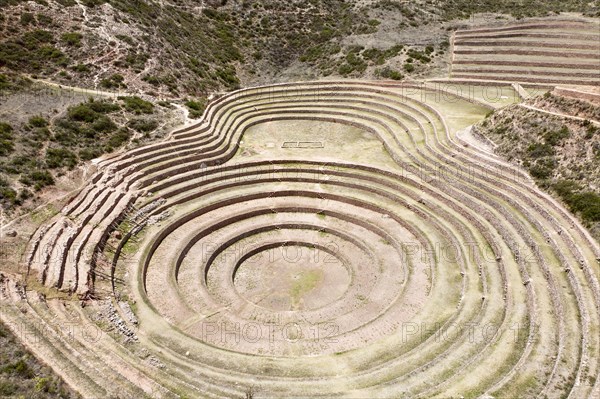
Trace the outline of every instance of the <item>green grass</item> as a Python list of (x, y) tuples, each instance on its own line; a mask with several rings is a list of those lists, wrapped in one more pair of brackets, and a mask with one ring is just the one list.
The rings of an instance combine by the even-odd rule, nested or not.
[(314, 289), (317, 285), (323, 278), (323, 272), (319, 270), (310, 270), (301, 272), (298, 277), (294, 282), (290, 290), (290, 296), (292, 300), (292, 305), (297, 306), (301, 299), (303, 295), (309, 292)]

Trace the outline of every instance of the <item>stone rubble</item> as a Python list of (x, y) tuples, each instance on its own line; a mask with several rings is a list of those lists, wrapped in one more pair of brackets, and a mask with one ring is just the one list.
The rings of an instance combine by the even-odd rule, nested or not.
[(138, 341), (138, 337), (136, 336), (135, 332), (130, 329), (126, 323), (121, 317), (113, 305), (111, 301), (107, 301), (106, 305), (102, 308), (104, 309), (99, 312), (99, 319), (105, 319), (109, 321), (115, 330), (119, 332), (125, 339), (125, 343), (136, 342)]
[(130, 306), (128, 302), (120, 301), (119, 306), (128, 319), (130, 323), (136, 326), (138, 325), (138, 321)]

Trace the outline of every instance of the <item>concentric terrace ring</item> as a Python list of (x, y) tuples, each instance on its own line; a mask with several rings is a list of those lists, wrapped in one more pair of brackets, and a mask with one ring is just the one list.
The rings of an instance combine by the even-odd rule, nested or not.
[[(463, 141), (456, 133), (483, 118), (488, 110), (476, 101), (406, 83), (335, 81), (286, 84), (238, 90), (210, 103), (200, 124), (175, 132), (166, 142), (141, 147), (101, 163), (99, 173), (62, 211), (33, 235), (26, 261), (31, 273), (47, 286), (116, 301), (128, 298), (140, 325), (123, 322), (136, 331), (137, 342), (126, 344), (109, 335), (92, 344), (82, 339), (58, 344), (56, 355), (82, 373), (102, 373), (107, 382), (91, 381), (81, 389), (89, 396), (114, 393), (134, 397), (145, 394), (157, 397), (245, 397), (251, 390), (253, 397), (441, 397), (478, 396), (587, 398), (600, 390), (600, 296), (597, 243), (562, 206), (537, 189), (523, 171)], [(52, 327), (66, 320), (68, 306), (50, 304), (47, 309), (30, 303), (30, 314)], [(69, 309), (96, 324), (93, 307)], [(286, 142), (320, 142), (311, 149), (282, 145)], [(68, 355), (76, 349), (86, 361), (81, 363)]]

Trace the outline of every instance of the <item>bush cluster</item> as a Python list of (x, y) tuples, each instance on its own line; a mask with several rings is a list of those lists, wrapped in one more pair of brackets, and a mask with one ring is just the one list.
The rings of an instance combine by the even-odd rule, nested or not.
[(190, 117), (196, 119), (201, 117), (206, 107), (206, 99), (202, 99), (198, 100), (187, 100), (184, 105), (188, 108)]
[(58, 67), (66, 67), (70, 62), (67, 56), (54, 46), (55, 42), (53, 34), (49, 31), (36, 29), (25, 33), (18, 39), (0, 42), (0, 67), (6, 67), (15, 71), (22, 72), (24, 71), (33, 73), (43, 71), (52, 72)]
[(0, 123), (0, 156), (5, 156), (14, 151), (14, 139), (13, 130), (12, 126), (6, 123)]
[(122, 101), (124, 105), (124, 107), (127, 111), (132, 112), (136, 114), (152, 114), (154, 111), (154, 105), (150, 102), (142, 99), (136, 96), (131, 97), (118, 97), (118, 99)]
[(584, 222), (600, 222), (600, 195), (594, 192), (585, 190), (578, 184), (576, 182), (568, 180), (560, 180), (553, 184), (552, 188), (567, 205), (568, 205), (572, 212), (579, 214), (581, 218)]

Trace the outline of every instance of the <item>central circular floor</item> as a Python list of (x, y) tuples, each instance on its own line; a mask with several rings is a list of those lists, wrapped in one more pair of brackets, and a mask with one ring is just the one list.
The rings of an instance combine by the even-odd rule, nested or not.
[[(402, 242), (430, 246), (422, 232), (405, 223), (405, 218), (361, 207), (361, 201), (346, 201), (342, 198), (328, 201), (318, 196), (304, 195), (298, 183), (298, 195), (250, 199), (241, 206), (231, 203), (187, 219), (161, 241), (148, 265), (147, 282), (151, 301), (162, 315), (188, 336), (209, 345), (242, 353), (265, 356), (313, 356), (325, 353), (337, 353), (363, 347), (366, 342), (375, 342), (394, 335), (404, 322), (412, 320), (423, 310), (433, 282), (447, 280), (445, 269), (434, 279), (435, 268), (432, 259), (405, 248)], [(460, 290), (444, 290), (442, 301), (457, 303)], [(224, 215), (228, 215), (225, 223), (214, 224)], [(171, 281), (176, 284), (165, 286), (164, 281)]]
[(351, 277), (343, 262), (334, 255), (325, 250), (305, 245), (282, 245), (277, 247), (265, 249), (248, 257), (240, 263), (234, 276), (234, 287), (242, 297), (258, 306), (275, 311), (292, 311), (315, 310), (335, 301), (343, 295), (349, 287), (351, 282)]

